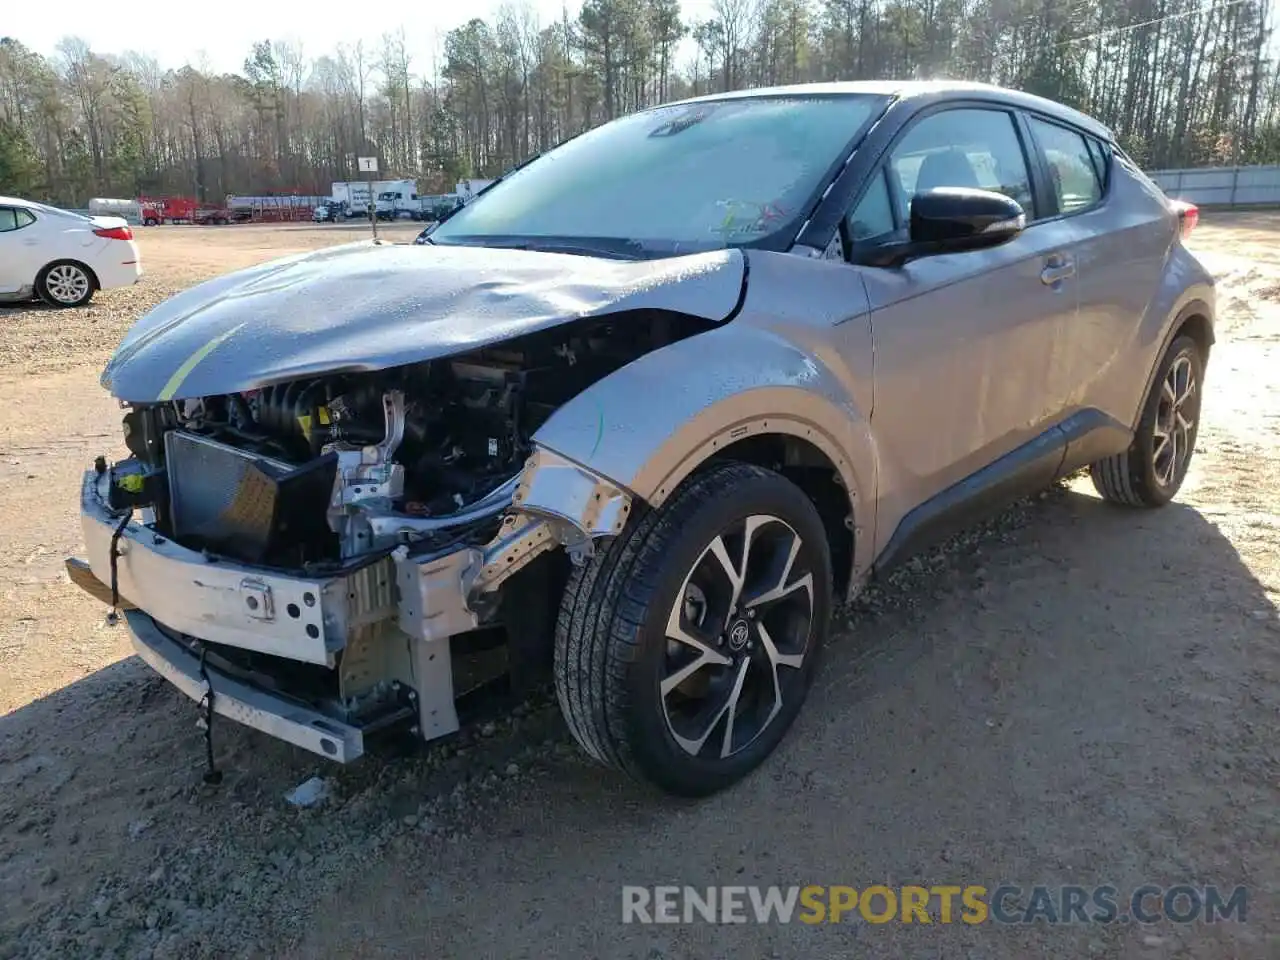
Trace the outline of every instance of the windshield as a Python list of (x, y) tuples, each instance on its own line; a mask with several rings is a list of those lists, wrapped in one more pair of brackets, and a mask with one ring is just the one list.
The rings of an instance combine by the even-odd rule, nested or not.
[(518, 170), (436, 228), (429, 239), (434, 243), (538, 245), (543, 241), (594, 240), (671, 253), (750, 244), (793, 234), (858, 134), (884, 104), (883, 98), (859, 95), (740, 98), (660, 107), (616, 120), (577, 137)]

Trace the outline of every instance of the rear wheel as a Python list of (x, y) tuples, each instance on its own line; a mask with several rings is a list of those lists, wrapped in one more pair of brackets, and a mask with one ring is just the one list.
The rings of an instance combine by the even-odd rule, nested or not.
[(36, 289), (42, 300), (53, 306), (61, 308), (70, 308), (84, 305), (92, 298), (95, 288), (95, 282), (87, 267), (71, 261), (61, 261), (47, 266), (37, 278)]
[(1197, 342), (1189, 336), (1179, 336), (1171, 344), (1160, 365), (1131, 446), (1127, 451), (1094, 463), (1090, 468), (1091, 478), (1100, 495), (1108, 501), (1128, 506), (1155, 507), (1168, 503), (1176, 494), (1184, 481), (1194, 450), (1200, 418), (1204, 357)]
[(750, 465), (726, 463), (688, 480), (667, 504), (641, 518), (583, 567), (575, 568), (562, 601), (554, 650), (557, 694), (570, 729), (583, 749), (596, 760), (682, 796), (706, 795), (734, 783), (760, 764), (781, 740), (804, 702), (828, 625), (831, 601), (831, 564), (824, 526), (811, 500), (781, 475)]

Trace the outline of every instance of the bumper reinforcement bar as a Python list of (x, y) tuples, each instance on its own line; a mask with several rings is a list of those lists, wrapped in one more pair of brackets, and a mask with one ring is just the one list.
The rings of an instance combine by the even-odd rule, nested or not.
[(125, 610), (122, 619), (130, 632), (134, 650), (150, 667), (194, 701), (203, 701), (210, 686), (214, 690), (213, 709), (216, 714), (340, 763), (352, 762), (364, 753), (362, 729), (332, 718), (320, 712), (238, 680), (206, 663), (202, 676), (200, 658), (164, 633), (148, 615), (136, 610)]

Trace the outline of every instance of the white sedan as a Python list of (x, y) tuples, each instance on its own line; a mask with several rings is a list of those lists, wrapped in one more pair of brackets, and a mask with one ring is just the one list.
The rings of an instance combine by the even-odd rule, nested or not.
[(0, 196), (0, 301), (23, 300), (37, 296), (54, 307), (77, 307), (89, 302), (95, 291), (133, 285), (142, 274), (139, 252), (127, 221), (119, 217), (87, 217), (38, 203)]

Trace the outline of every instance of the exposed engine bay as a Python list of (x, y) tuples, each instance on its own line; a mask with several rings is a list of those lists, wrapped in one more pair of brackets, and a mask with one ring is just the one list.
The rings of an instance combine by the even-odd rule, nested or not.
[(523, 464), (532, 450), (531, 436), (561, 404), (640, 355), (705, 328), (705, 321), (651, 310), (561, 327), (462, 355), (379, 372), (357, 372), (279, 383), (242, 393), (135, 406), (124, 416), (125, 442), (136, 459), (114, 468), (127, 474), (111, 484), (119, 505), (153, 509), (153, 528), (185, 545), (224, 558), (273, 568), (314, 570), (335, 567), (406, 544), (416, 552), (490, 540), (511, 500)]
[(250, 703), (259, 694), (223, 692), (219, 707), (325, 756), (358, 756), (363, 734), (402, 723), (428, 739), (458, 729), (455, 699), (504, 677), (513, 688), (531, 683), (548, 667), (557, 595), (578, 546), (576, 521), (529, 513), (516, 498), (541, 470), (561, 471), (558, 482), (575, 483), (592, 529), (621, 530), (629, 507), (624, 494), (533, 445), (533, 435), (562, 404), (642, 355), (709, 328), (705, 320), (659, 311), (634, 311), (565, 325), (465, 353), (381, 371), (359, 371), (283, 381), (238, 393), (126, 405), (123, 437), (132, 457), (110, 464), (101, 456), (86, 477), (81, 500), (92, 569), (68, 568), (115, 609), (122, 602), (140, 654), (188, 692), (214, 689), (205, 668), (216, 669), (224, 682), (286, 698), (261, 712)]

